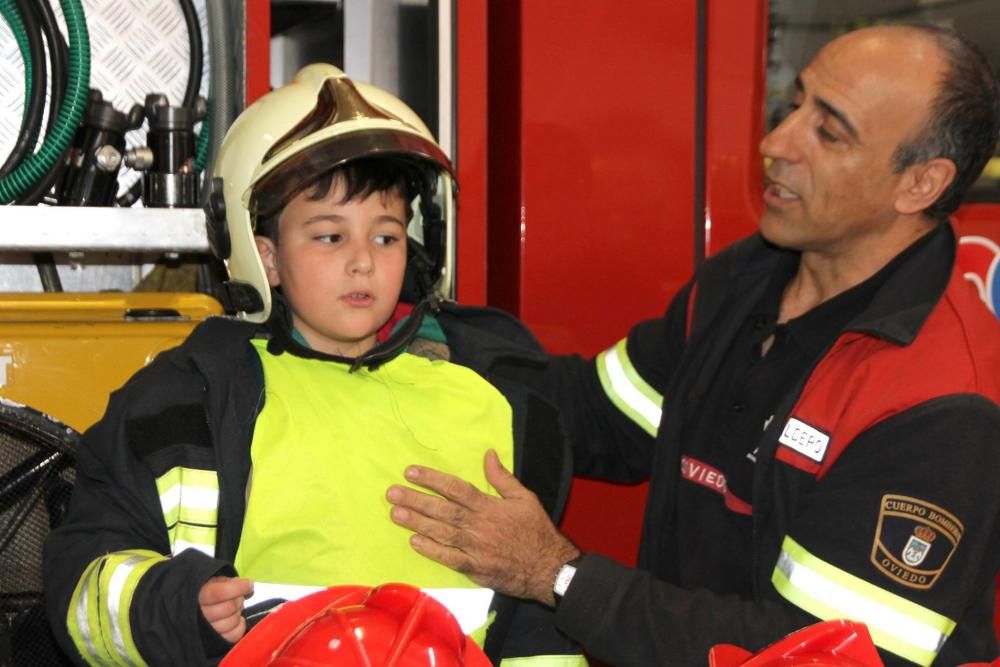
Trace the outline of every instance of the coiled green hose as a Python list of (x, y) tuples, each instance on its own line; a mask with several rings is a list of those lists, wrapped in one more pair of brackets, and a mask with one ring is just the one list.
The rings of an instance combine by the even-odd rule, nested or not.
[[(208, 110), (203, 120), (196, 147), (196, 152), (194, 168), (200, 174), (205, 168), (209, 153), (211, 134), (211, 110)], [(210, 181), (210, 175), (206, 178)]]
[[(69, 36), (70, 58), (66, 97), (51, 131), (47, 134), (39, 151), (26, 159), (11, 173), (0, 180), (0, 203), (6, 204), (11, 202), (50, 171), (70, 143), (85, 110), (89, 87), (90, 63), (90, 47), (87, 26), (80, 0), (60, 0)], [(0, 7), (6, 8), (7, 0), (0, 0)]]

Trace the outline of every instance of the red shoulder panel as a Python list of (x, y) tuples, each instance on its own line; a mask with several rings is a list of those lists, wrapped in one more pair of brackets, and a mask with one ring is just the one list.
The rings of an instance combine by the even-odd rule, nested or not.
[(876, 424), (915, 405), (937, 397), (960, 393), (978, 393), (1000, 403), (1000, 325), (976, 295), (975, 288), (956, 271), (952, 276), (943, 298), (932, 312), (915, 340), (909, 346), (901, 346), (865, 334), (853, 333), (843, 335), (814, 370), (781, 433), (776, 457), (787, 464), (822, 477), (848, 445), (862, 432)]

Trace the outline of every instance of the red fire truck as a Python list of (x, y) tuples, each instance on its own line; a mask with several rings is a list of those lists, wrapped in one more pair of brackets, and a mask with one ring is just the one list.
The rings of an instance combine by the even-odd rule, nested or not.
[[(459, 278), (459, 298), (499, 305), (519, 314), (552, 352), (596, 353), (622, 336), (633, 322), (659, 314), (700, 260), (755, 230), (760, 213), (763, 164), (757, 147), (793, 76), (822, 44), (843, 30), (884, 21), (937, 21), (952, 25), (980, 43), (999, 66), (998, 42), (983, 28), (999, 9), (979, 3), (847, 2), (838, 3), (741, 0), (713, 2), (640, 0), (624, 6), (608, 2), (463, 0), (458, 7), (458, 163), (462, 185)], [(576, 479), (563, 528), (583, 546), (634, 562), (646, 489)], [(957, 217), (963, 265), (995, 313), (1000, 302), (1000, 162), (996, 158)], [(481, 233), (478, 219), (489, 221)]]
[[(276, 80), (275, 55), (287, 60), (293, 31), (274, 20), (311, 4), (332, 6), (339, 28), (323, 32), (320, 42), (346, 41), (351, 16), (391, 6), (404, 12), (418, 6), (434, 17), (422, 55), (433, 54), (437, 98), (433, 109), (438, 133), (456, 163), (460, 182), (454, 292), (460, 302), (501, 306), (522, 318), (550, 352), (595, 353), (622, 337), (633, 322), (658, 315), (701, 260), (754, 231), (762, 209), (763, 161), (757, 149), (794, 74), (824, 42), (846, 30), (883, 21), (924, 20), (952, 25), (977, 42), (1000, 68), (1000, 42), (989, 32), (1000, 17), (998, 3), (912, 0), (716, 0), (415, 0), (385, 3), (354, 0), (314, 3), (249, 0), (245, 1), (245, 101), (254, 101)], [(82, 431), (101, 414), (109, 393), (157, 351), (180, 341), (193, 323), (220, 308), (204, 296), (84, 295), (44, 299), (24, 294), (0, 298), (0, 397), (27, 404)], [(645, 486), (623, 487), (578, 478), (574, 484), (563, 528), (583, 547), (632, 563), (637, 550)], [(1000, 305), (1000, 164), (995, 158), (956, 217), (963, 265), (994, 313)], [(343, 67), (346, 55), (332, 52), (327, 59)], [(162, 312), (178, 312), (181, 318), (156, 318)], [(316, 57), (312, 46), (297, 55)]]

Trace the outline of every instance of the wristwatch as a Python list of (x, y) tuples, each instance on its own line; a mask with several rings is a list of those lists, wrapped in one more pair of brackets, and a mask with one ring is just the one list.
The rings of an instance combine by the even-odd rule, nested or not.
[(553, 593), (556, 606), (558, 606), (569, 587), (577, 571), (578, 565), (582, 559), (582, 555), (563, 564), (557, 572), (556, 576), (553, 583)]

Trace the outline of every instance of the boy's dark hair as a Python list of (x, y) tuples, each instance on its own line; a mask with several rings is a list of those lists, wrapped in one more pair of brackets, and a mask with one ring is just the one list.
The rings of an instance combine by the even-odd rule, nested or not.
[[(417, 194), (429, 194), (428, 178), (423, 169), (414, 160), (390, 155), (359, 158), (333, 168), (312, 181), (306, 183), (290, 196), (289, 200), (302, 192), (311, 190), (307, 196), (312, 201), (321, 200), (328, 196), (335, 179), (341, 179), (345, 187), (345, 194), (340, 204), (357, 198), (364, 199), (375, 193), (399, 195), (405, 202), (407, 223), (412, 217), (411, 202)], [(277, 213), (255, 220), (254, 235), (266, 237), (278, 244), (278, 220), (284, 204)]]

